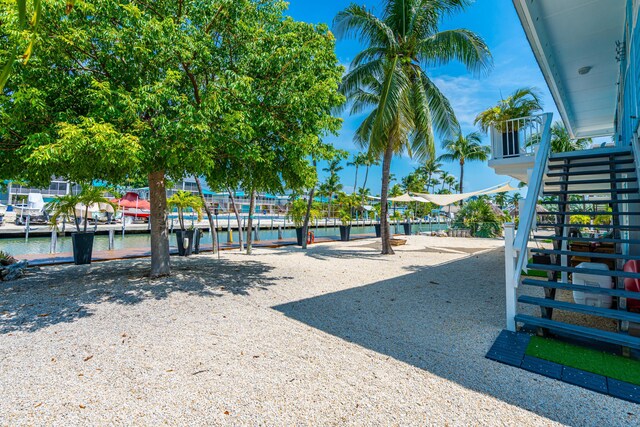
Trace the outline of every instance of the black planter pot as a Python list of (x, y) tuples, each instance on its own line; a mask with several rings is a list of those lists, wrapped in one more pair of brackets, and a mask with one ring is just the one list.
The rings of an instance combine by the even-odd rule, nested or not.
[[(191, 255), (193, 251), (194, 237), (194, 230), (179, 230), (175, 232), (177, 240), (178, 252), (179, 256), (187, 256)], [(185, 246), (185, 240), (187, 241)]]
[(502, 137), (503, 157), (514, 157), (519, 155), (519, 132), (516, 130), (508, 132), (503, 132)]
[[(194, 231), (194, 244), (193, 253), (195, 254), (199, 254), (200, 252), (200, 242), (202, 234), (202, 230), (198, 229)], [(215, 246), (215, 241), (214, 244)]]
[(375, 234), (377, 238), (381, 237), (381, 224), (374, 224)]
[(341, 241), (349, 241), (350, 239), (350, 235), (351, 225), (346, 225), (348, 226), (341, 225), (340, 227), (339, 225), (340, 233), (340, 237)]
[(412, 233), (412, 224), (410, 223), (403, 223), (404, 233), (405, 235), (410, 236)]
[(80, 265), (91, 264), (94, 236), (94, 232), (75, 232), (71, 234), (73, 251), (74, 261), (75, 265)]
[(302, 236), (303, 229), (302, 227), (298, 227), (294, 230), (296, 231), (297, 244), (298, 246), (302, 246), (303, 244), (303, 234)]

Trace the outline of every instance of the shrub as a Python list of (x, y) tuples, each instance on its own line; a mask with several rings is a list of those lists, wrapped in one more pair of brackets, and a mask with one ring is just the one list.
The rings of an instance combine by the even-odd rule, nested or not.
[(470, 230), (472, 236), (486, 238), (501, 236), (501, 227), (504, 220), (503, 216), (497, 214), (489, 203), (484, 198), (467, 202), (457, 214), (453, 225), (457, 228), (465, 228)]

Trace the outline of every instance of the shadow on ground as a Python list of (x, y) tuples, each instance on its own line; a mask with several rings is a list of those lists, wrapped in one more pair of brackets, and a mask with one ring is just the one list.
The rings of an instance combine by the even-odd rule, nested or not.
[[(405, 275), (359, 287), (272, 307), (291, 318), (335, 336), (427, 371), (465, 387), (497, 398), (554, 420), (571, 424), (597, 424), (598, 420), (580, 418), (580, 405), (597, 405), (602, 408), (602, 420), (619, 419), (627, 414), (615, 413), (606, 406), (607, 397), (564, 385), (558, 382), (483, 358), (498, 334), (504, 327), (505, 317), (503, 249), (498, 249), (432, 267), (409, 266)], [(633, 411), (631, 419), (637, 421), (637, 411)], [(585, 399), (576, 401), (578, 394)], [(566, 395), (569, 388), (572, 396)]]
[(264, 289), (281, 279), (268, 276), (273, 268), (257, 261), (245, 260), (240, 264), (208, 257), (194, 257), (192, 258), (172, 259), (172, 273), (170, 277), (152, 280), (147, 277), (149, 266), (149, 260), (103, 262), (85, 266), (65, 266), (48, 268), (32, 271), (23, 279), (11, 282), (0, 283), (0, 335), (16, 331), (32, 332), (51, 325), (66, 322), (72, 322), (91, 315), (91, 304), (114, 303), (128, 305), (138, 304), (150, 299), (164, 299), (177, 292), (208, 298), (221, 297), (226, 294), (245, 295), (252, 289)]

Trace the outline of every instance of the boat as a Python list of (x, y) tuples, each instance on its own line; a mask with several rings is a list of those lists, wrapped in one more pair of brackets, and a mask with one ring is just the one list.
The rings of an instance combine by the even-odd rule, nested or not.
[(149, 201), (140, 198), (138, 194), (134, 192), (127, 192), (122, 198), (110, 200), (111, 202), (119, 206), (123, 216), (141, 219), (148, 220), (150, 216), (150, 205)]

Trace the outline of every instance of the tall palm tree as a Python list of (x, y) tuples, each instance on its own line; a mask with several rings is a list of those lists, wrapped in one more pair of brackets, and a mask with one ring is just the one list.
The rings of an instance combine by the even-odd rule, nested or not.
[(464, 166), (467, 161), (487, 161), (490, 153), (490, 147), (481, 145), (482, 139), (480, 132), (472, 132), (465, 136), (458, 134), (455, 139), (450, 139), (443, 141), (443, 147), (447, 153), (440, 156), (438, 160), (453, 162), (459, 162), (460, 168), (459, 193), (463, 194)]
[(380, 164), (379, 159), (374, 157), (368, 153), (365, 157), (365, 176), (364, 181), (363, 188), (366, 188), (368, 179), (369, 171), (370, 167), (374, 166), (378, 166)]
[(355, 167), (355, 178), (354, 182), (353, 193), (356, 193), (358, 190), (357, 184), (358, 180), (358, 173), (359, 167), (366, 165), (367, 157), (365, 153), (360, 152), (353, 155), (353, 159), (351, 162), (347, 162), (347, 167)]
[(455, 177), (456, 176), (450, 175), (445, 180), (449, 192), (451, 192), (453, 188), (457, 185), (457, 181)]
[(337, 174), (332, 174), (327, 177), (324, 183), (320, 187), (322, 193), (328, 197), (328, 217), (330, 218), (332, 214), (331, 205), (332, 207), (332, 201), (335, 195), (341, 191), (342, 191), (343, 187)]
[[(441, 172), (442, 163), (439, 162), (437, 158), (432, 157), (427, 160), (424, 166), (421, 167), (420, 170), (423, 175), (425, 175), (427, 183), (431, 182), (432, 176)], [(427, 186), (427, 193), (429, 192), (429, 188)]]
[(440, 175), (441, 185), (442, 183), (441, 191), (445, 189), (445, 185), (447, 184), (447, 179), (452, 176), (447, 172), (445, 171), (441, 171)]
[(382, 254), (393, 254), (388, 231), (388, 199), (390, 167), (393, 155), (406, 151), (418, 160), (435, 157), (434, 130), (443, 135), (455, 133), (459, 126), (449, 102), (426, 73), (426, 67), (445, 64), (453, 60), (459, 60), (471, 71), (480, 73), (490, 69), (492, 59), (488, 48), (482, 39), (471, 31), (459, 29), (438, 32), (438, 27), (443, 17), (462, 10), (469, 2), (465, 0), (385, 0), (379, 17), (365, 7), (352, 4), (338, 14), (333, 22), (337, 37), (354, 36), (367, 46), (354, 59), (348, 73), (343, 79), (341, 90), (351, 102), (351, 115), (372, 110), (356, 131), (356, 141), (377, 158), (382, 158), (381, 210)]

